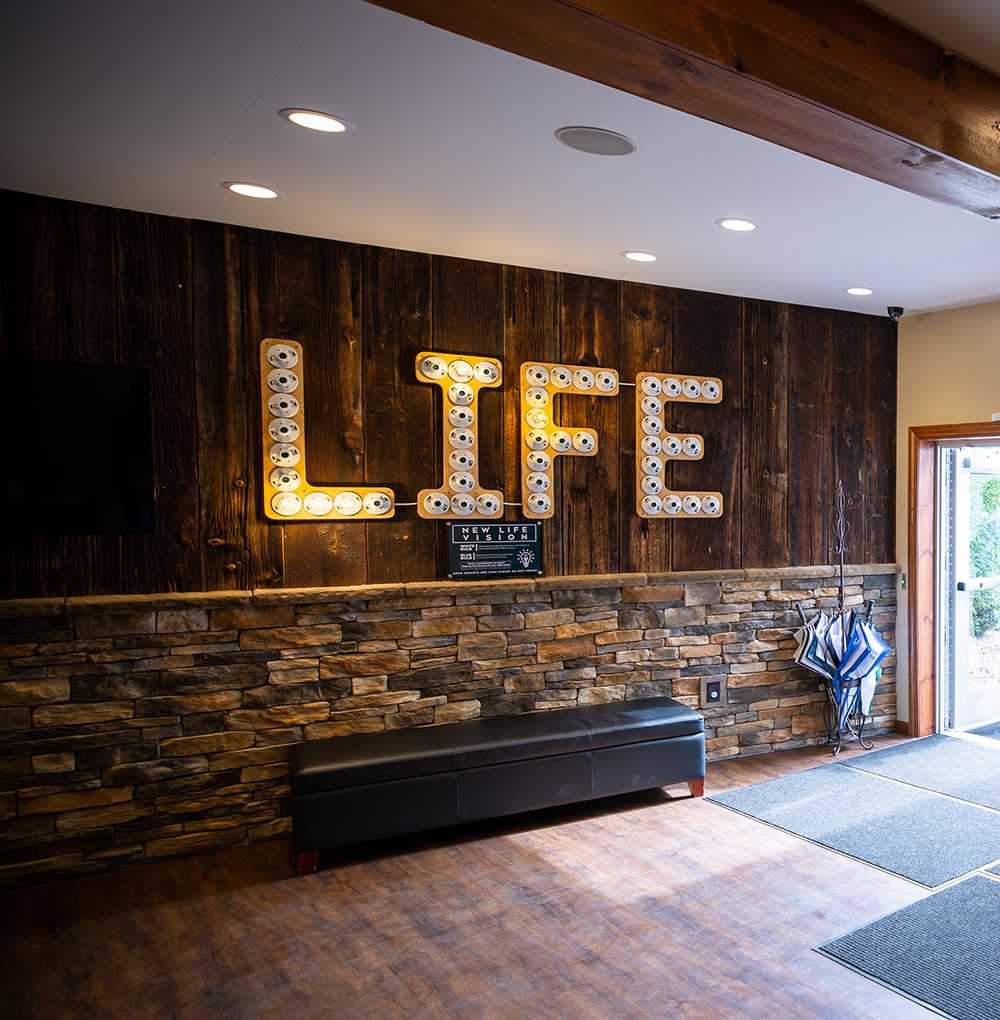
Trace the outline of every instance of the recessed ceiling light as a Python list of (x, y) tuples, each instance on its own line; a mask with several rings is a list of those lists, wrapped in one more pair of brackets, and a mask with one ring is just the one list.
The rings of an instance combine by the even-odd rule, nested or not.
[(749, 232), (756, 230), (756, 224), (746, 219), (733, 217), (724, 217), (716, 220), (717, 225), (727, 230), (737, 232)]
[(619, 253), (625, 258), (631, 261), (638, 262), (653, 262), (658, 261), (658, 256), (652, 253), (641, 251), (624, 251)]
[(844, 289), (846, 293), (852, 296), (869, 296), (874, 293), (872, 289), (865, 287), (849, 287)]
[(280, 115), (291, 123), (309, 130), (326, 133), (345, 133), (354, 130), (354, 126), (341, 118), (321, 112), (302, 109), (289, 108), (280, 110)]
[(239, 182), (232, 181), (228, 182), (223, 182), (222, 186), (235, 194), (245, 197), (261, 199), (274, 199), (279, 197), (280, 193), (274, 189), (264, 186), (254, 184), (247, 182)]
[(633, 141), (620, 133), (601, 128), (581, 126), (566, 126), (555, 131), (555, 137), (562, 143), (573, 149), (591, 154), (621, 156), (636, 152), (637, 146)]

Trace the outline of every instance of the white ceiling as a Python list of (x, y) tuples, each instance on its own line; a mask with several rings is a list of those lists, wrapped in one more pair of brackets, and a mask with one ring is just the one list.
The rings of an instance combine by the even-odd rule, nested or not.
[[(130, 209), (484, 260), (877, 314), (896, 304), (913, 313), (1000, 299), (1000, 224), (919, 198), (735, 132), (490, 48), (355, 0), (31, 0), (5, 12), (0, 40), (0, 187)], [(1000, 0), (881, 0), (875, 7), (1000, 74)], [(568, 149), (552, 137), (558, 127), (577, 124), (607, 127), (632, 137), (639, 149), (629, 157), (592, 156)], [(290, 105), (328, 111), (357, 125), (348, 136), (323, 136), (294, 127), (276, 114)], [(239, 198), (223, 190), (220, 182), (237, 179), (271, 184), (284, 196), (270, 203)], [(761, 225), (753, 234), (730, 235), (713, 222), (726, 214), (749, 217)], [(646, 267), (626, 262), (618, 253), (632, 247), (657, 252), (662, 260)], [(843, 289), (856, 284), (874, 288), (873, 297), (852, 299)]]

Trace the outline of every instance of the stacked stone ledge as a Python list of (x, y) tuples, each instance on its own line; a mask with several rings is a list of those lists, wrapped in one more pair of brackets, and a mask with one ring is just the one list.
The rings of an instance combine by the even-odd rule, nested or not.
[[(0, 883), (78, 873), (268, 839), (289, 834), (288, 745), (302, 740), (668, 694), (704, 712), (709, 759), (806, 746), (824, 739), (824, 689), (816, 677), (793, 662), (798, 602), (807, 614), (836, 606), (838, 577), (830, 566), (681, 574), (597, 576), (464, 584), (446, 582), (349, 588), (0, 602)], [(876, 602), (875, 626), (894, 645), (896, 566), (848, 567), (847, 604), (860, 610), (870, 598)], [(873, 706), (872, 732), (891, 730), (895, 724), (895, 655), (888, 657)], [(724, 685), (721, 703), (705, 704), (703, 686), (714, 678)]]

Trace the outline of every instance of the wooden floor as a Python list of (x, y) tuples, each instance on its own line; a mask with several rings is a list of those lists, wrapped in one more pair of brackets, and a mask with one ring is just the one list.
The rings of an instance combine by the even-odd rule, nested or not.
[[(705, 801), (683, 798), (681, 787), (600, 805), (404, 843), (323, 863), (317, 876), (293, 878), (290, 845), (285, 841), (0, 893), (0, 998), (7, 1018), (297, 1018), (645, 1018), (810, 1018), (863, 1020), (930, 1016), (930, 1012), (814, 952), (815, 946), (925, 895), (927, 890)], [(813, 748), (709, 765), (708, 794), (831, 761), (828, 750)], [(876, 737), (878, 748), (905, 738)]]

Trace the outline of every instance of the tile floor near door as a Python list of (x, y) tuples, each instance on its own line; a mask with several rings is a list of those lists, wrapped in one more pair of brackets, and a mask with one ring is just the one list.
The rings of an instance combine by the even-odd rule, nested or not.
[[(930, 1016), (930, 1012), (814, 952), (814, 947), (926, 895), (924, 889), (710, 803), (686, 798), (680, 788), (390, 844), (324, 862), (317, 876), (294, 878), (290, 844), (282, 841), (0, 893), (0, 984), (10, 1018), (297, 1018), (601, 1018), (729, 1018), (883, 1020)], [(813, 748), (710, 764), (705, 791), (711, 793), (830, 762), (828, 750)], [(905, 738), (877, 736), (877, 748)]]

